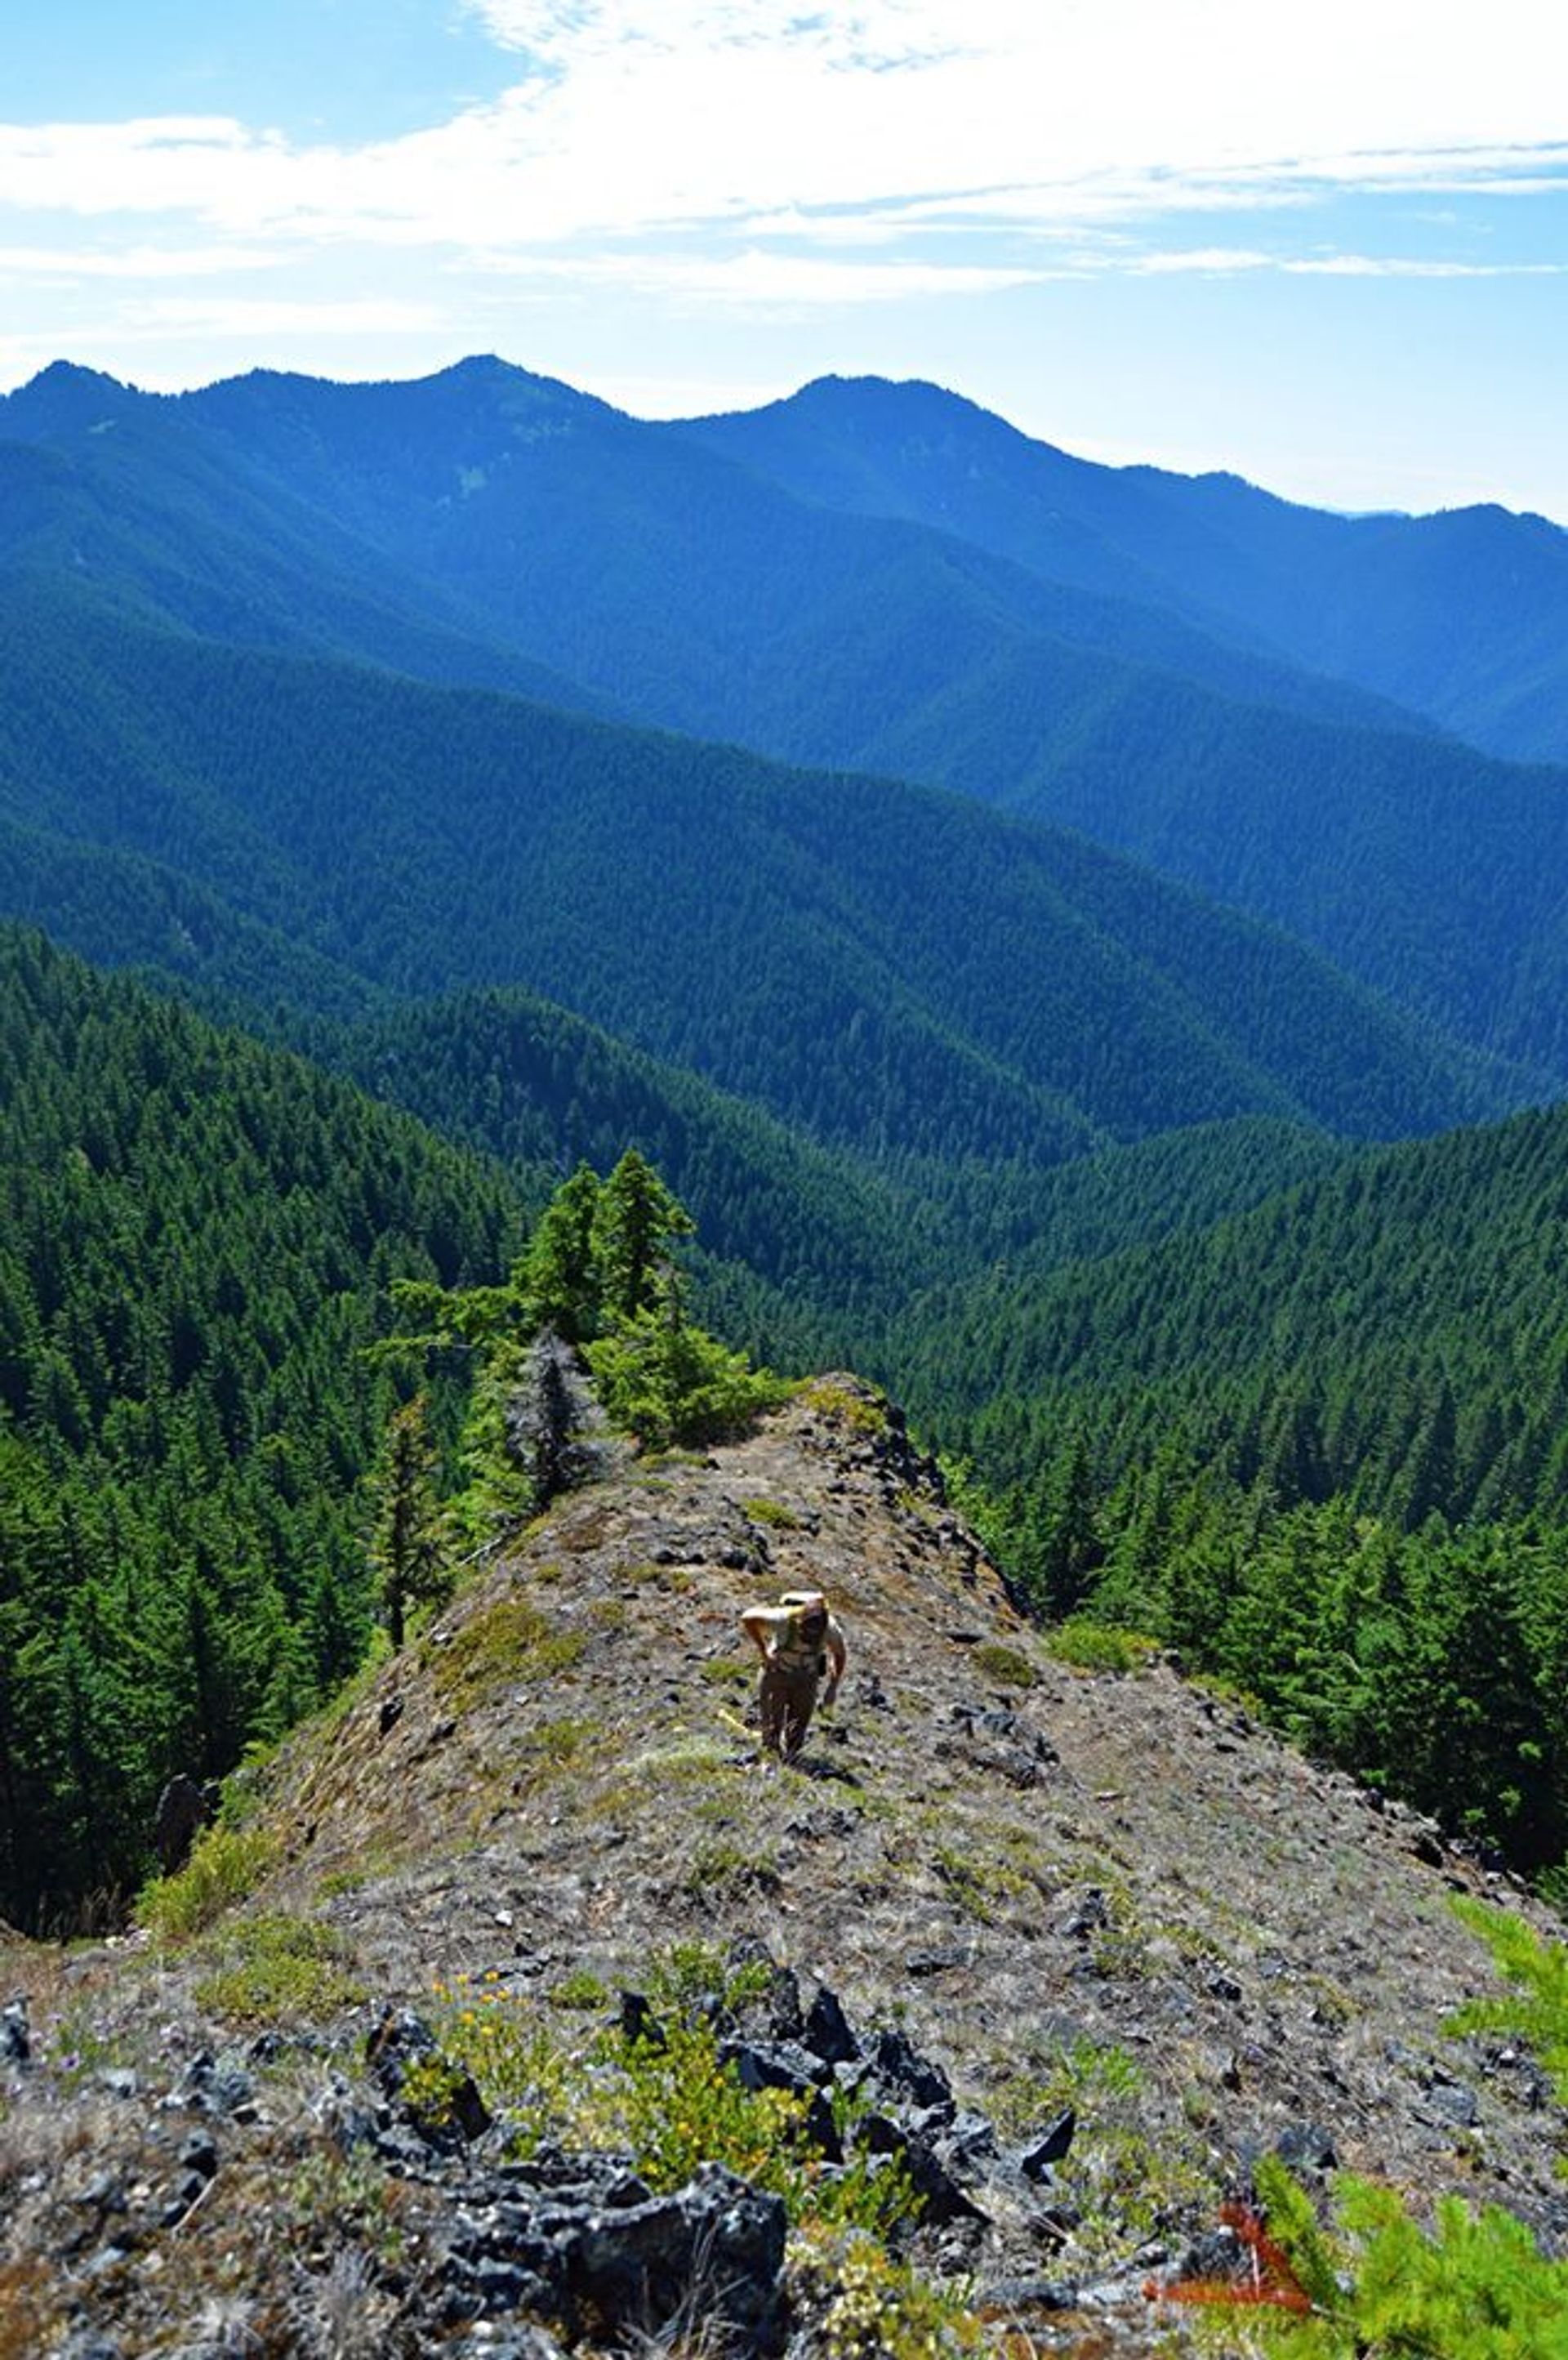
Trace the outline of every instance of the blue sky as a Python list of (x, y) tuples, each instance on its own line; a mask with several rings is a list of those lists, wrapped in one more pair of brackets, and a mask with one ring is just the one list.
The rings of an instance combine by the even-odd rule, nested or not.
[(173, 0), (64, 0), (13, 12), (0, 76), (0, 386), (65, 356), (156, 388), (191, 385), (263, 365), (348, 377), (416, 376), (487, 350), (655, 416), (755, 404), (827, 371), (931, 377), (1088, 457), (1237, 471), (1290, 497), (1349, 508), (1432, 508), (1487, 497), (1568, 520), (1568, 13), (1558, 0), (274, 0), (265, 7)]

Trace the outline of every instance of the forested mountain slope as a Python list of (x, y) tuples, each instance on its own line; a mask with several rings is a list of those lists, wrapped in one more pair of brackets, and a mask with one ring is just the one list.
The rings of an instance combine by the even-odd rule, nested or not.
[(1334, 1171), (1203, 1232), (1051, 1271), (1022, 1256), (950, 1307), (924, 1305), (892, 1345), (912, 1403), (972, 1470), (976, 1512), (1018, 1580), (1051, 1614), (1084, 1611), (1152, 1633), (1255, 1697), (1301, 1742), (1561, 1880), (1568, 1846), (1568, 1721), (1563, 1635), (1568, 1627), (1568, 1324), (1561, 1280), (1568, 1238), (1568, 1110), (1560, 1108), (1425, 1143), (1351, 1153)]
[(385, 549), (360, 540), (330, 512), (234, 464), (229, 450), (157, 398), (138, 394), (106, 377), (59, 365), (0, 403), (0, 589), (9, 618), (27, 615), (39, 599), (50, 628), (49, 592), (88, 590), (127, 618), (158, 619), (220, 640), (340, 653), (428, 677), (506, 687), (556, 703), (604, 712), (606, 703), (512, 650), (428, 579), (401, 577)]
[(349, 1022), (366, 1019), (385, 997), (365, 979), (292, 938), (282, 923), (270, 925), (242, 915), (223, 895), (158, 858), (33, 825), (0, 812), (0, 913), (38, 927), (60, 943), (104, 966), (139, 967), (184, 989), (212, 1011), (233, 1015), (242, 1030), (267, 1026), (288, 1010), (282, 1035), (300, 1016), (323, 1015)]
[[(82, 372), (50, 371), (0, 408), (1, 453), (18, 483), (11, 591), (17, 630), (31, 602), (64, 583), (228, 639), (329, 649), (439, 678), (530, 688), (557, 704), (592, 704), (803, 761), (895, 770), (1077, 826), (1311, 938), (1338, 962), (1477, 1044), (1559, 1074), (1567, 917), (1552, 881), (1565, 874), (1563, 778), (1488, 760), (1257, 644), (1268, 625), (1251, 544), (1230, 513), (1298, 516), (1239, 486), (1136, 481), (1065, 461), (929, 388), (883, 388), (872, 410), (936, 408), (942, 432), (913, 435), (932, 480), (960, 472), (971, 434), (980, 453), (964, 485), (927, 501), (931, 519), (833, 508), (802, 461), (792, 486), (767, 475), (777, 433), (742, 464), (746, 420), (724, 437), (644, 425), (569, 388), (493, 361), (472, 361), (416, 386), (341, 387), (261, 373), (175, 400), (137, 395)], [(803, 418), (828, 436), (827, 490), (862, 391), (830, 388), (801, 398)], [(1097, 569), (1057, 552), (1059, 496), (1084, 511), (1068, 536), (1143, 552)], [(1550, 700), (1537, 657), (1492, 650), (1491, 668)], [(1334, 583), (1309, 577), (1311, 612), (1338, 612)], [(1299, 512), (1312, 550), (1345, 522)], [(1204, 578), (1192, 595), (1172, 590), (1165, 559)], [(908, 434), (874, 480), (903, 482), (897, 461)], [(1291, 584), (1302, 571), (1290, 541), (1279, 562)], [(809, 443), (791, 413), (790, 453)]]
[(1002, 660), (946, 698), (908, 712), (863, 753), (875, 767), (939, 781), (1114, 847), (1234, 906), (1253, 910), (1320, 946), (1352, 973), (1469, 1040), (1560, 1076), (1568, 1056), (1568, 1035), (1555, 978), (1568, 928), (1568, 772), (1492, 761), (1450, 740), (1335, 728), (1261, 706), (1233, 709), (1223, 727), (1186, 683), (1142, 678), (1108, 683), (1098, 705), (1066, 710), (1037, 667)]
[[(837, 1145), (874, 1147), (896, 1175), (899, 1159), (1023, 1156), (1040, 1164), (1166, 1127), (1265, 1111), (1365, 1137), (1433, 1128), (1536, 1095), (1539, 1084), (1457, 1052), (1293, 944), (1074, 839), (897, 783), (789, 771), (740, 753), (605, 726), (485, 692), (441, 690), (386, 674), (139, 630), (82, 600), (67, 638), (32, 615), (0, 647), (0, 816), (15, 825), (161, 864), (313, 956), (404, 997), (474, 984), (521, 983)], [(71, 939), (96, 956), (118, 956), (112, 907)]]
[(1052, 1270), (1022, 1259), (975, 1287), (957, 1318), (909, 1343), (927, 1372), (912, 1388), (921, 1402), (941, 1400), (942, 1430), (984, 1435), (1010, 1478), (1026, 1473), (1034, 1435), (1076, 1427), (1108, 1476), (1160, 1448), (1251, 1482), (1263, 1469), (1288, 1498), (1348, 1492), (1365, 1508), (1412, 1524), (1435, 1510), (1450, 1519), (1538, 1515), (1568, 1525), (1568, 1308), (1561, 1284), (1568, 1232), (1568, 1109), (1558, 1107), (1434, 1140), (1352, 1153), (1319, 1177), (1200, 1234)]
[[(407, 1108), (445, 1137), (464, 1142), (521, 1171), (526, 1189), (539, 1170), (564, 1173), (583, 1162), (606, 1173), (630, 1142), (651, 1162), (695, 1220), (694, 1295), (710, 1325), (769, 1361), (793, 1369), (866, 1351), (912, 1290), (954, 1266), (977, 1269), (1014, 1223), (1030, 1218), (1040, 1176), (988, 1170), (973, 1203), (964, 1196), (964, 1166), (928, 1165), (899, 1187), (880, 1173), (873, 1154), (828, 1150), (745, 1100), (726, 1095), (690, 1072), (649, 1057), (539, 996), (513, 989), (462, 993), (439, 1001), (408, 1003), (368, 1026), (310, 1028), (314, 1054), (377, 1096)], [(1327, 1141), (1307, 1133), (1317, 1153), (1334, 1153)]]
[(852, 759), (853, 742), (810, 738), (816, 704), (835, 675), (853, 677), (864, 730), (885, 704), (954, 678), (989, 641), (1051, 641), (1066, 696), (1092, 694), (1103, 662), (1160, 665), (1220, 690), (1360, 721), (1382, 709), (1365, 695), (1251, 652), (1245, 631), (1207, 632), (1173, 615), (1002, 562), (974, 541), (903, 519), (841, 515), (670, 429), (648, 425), (556, 381), (478, 357), (415, 385), (349, 387), (257, 373), (181, 398), (179, 414), (247, 474), (324, 509), (532, 650), (620, 699), (637, 714), (702, 735), (732, 735), (801, 759)]
[(540, 1169), (566, 1170), (582, 1160), (606, 1171), (629, 1141), (652, 1161), (697, 1222), (692, 1267), (696, 1299), (708, 1323), (765, 1360), (790, 1368), (848, 1359), (899, 1382), (899, 1348), (915, 1301), (929, 1321), (996, 1259), (1025, 1250), (1033, 1271), (1207, 1224), (1334, 1165), (1351, 1150), (1323, 1131), (1261, 1116), (1169, 1131), (1133, 1146), (1104, 1149), (1047, 1172), (1028, 1162), (987, 1163), (974, 1154), (910, 1163), (901, 1185), (887, 1179), (873, 1152), (826, 1151), (746, 1103), (629, 1047), (538, 997), (511, 989), (410, 1004), (366, 1027), (309, 1026), (302, 1032), (315, 1056), (452, 1137), (520, 1167), (525, 1193)]
[[(259, 372), (176, 400), (144, 395), (92, 374), (59, 366), (0, 404), (0, 451), (10, 472), (8, 566), (39, 575), (59, 567), (218, 638), (338, 649), (447, 680), (459, 659), (445, 635), (461, 617), (476, 642), (468, 678), (495, 685), (498, 648), (570, 654), (601, 697), (621, 694), (641, 716), (702, 734), (780, 738), (801, 705), (800, 664), (828, 666), (833, 633), (854, 623), (863, 645), (854, 673), (869, 705), (877, 685), (864, 651), (887, 644), (882, 695), (899, 699), (922, 669), (942, 683), (990, 635), (1039, 634), (1190, 668), (1232, 691), (1259, 677), (1242, 654), (1153, 611), (1118, 608), (1053, 587), (943, 535), (837, 517), (567, 387), (495, 362), (474, 361), (415, 385), (343, 386)], [(1362, 701), (1302, 676), (1294, 688), (1310, 710), (1362, 709)], [(536, 669), (534, 681), (553, 703), (583, 704), (582, 689)], [(1098, 664), (1062, 646), (1065, 683), (1095, 680)], [(422, 606), (431, 628), (423, 648), (412, 625)]]
[(920, 382), (827, 378), (755, 412), (687, 421), (683, 429), (802, 495), (850, 511), (933, 524), (1056, 581), (1117, 592), (1395, 701), (1504, 756), (1561, 762), (1568, 759), (1568, 534), (1544, 519), (1482, 506), (1418, 519), (1394, 513), (1348, 518), (1284, 502), (1229, 475), (1187, 478), (1147, 466), (1101, 467), (1029, 437), (956, 394)]
[(388, 1282), (399, 1274), (466, 1284), (499, 1274), (522, 1235), (518, 1201), (496, 1171), (292, 1057), (265, 1051), (122, 980), (103, 980), (23, 929), (0, 929), (0, 1919), (71, 1919), (87, 1895), (104, 1901), (145, 1867), (155, 1798), (173, 1770), (211, 1777), (231, 1768), (248, 1738), (278, 1733), (355, 1667), (368, 1639), (372, 1606), (360, 1486), (376, 1459), (393, 1393), (363, 1349), (389, 1329)]

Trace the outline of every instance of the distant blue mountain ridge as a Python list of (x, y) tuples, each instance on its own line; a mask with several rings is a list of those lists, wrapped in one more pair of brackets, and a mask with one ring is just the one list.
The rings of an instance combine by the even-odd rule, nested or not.
[(1511, 1062), (1518, 1091), (1550, 1091), (1568, 1070), (1567, 775), (1485, 750), (1530, 727), (1532, 758), (1568, 748), (1568, 538), (1541, 520), (1481, 510), (1432, 519), (1333, 517), (1287, 505), (1229, 476), (1189, 478), (1077, 461), (935, 387), (829, 378), (750, 415), (648, 425), (556, 381), (481, 356), (415, 384), (343, 385), (262, 371), (180, 397), (149, 396), (60, 364), (0, 404), (0, 602), (14, 635), (63, 597), (201, 641), (358, 665), (740, 745), (799, 764), (900, 776), (1079, 832), (1312, 944), (1364, 984), (1477, 1053)]

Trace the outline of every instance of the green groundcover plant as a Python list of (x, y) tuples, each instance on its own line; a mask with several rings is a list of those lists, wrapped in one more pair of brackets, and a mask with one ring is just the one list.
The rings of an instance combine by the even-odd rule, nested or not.
[[(1240, 2240), (1246, 2264), (1239, 2277), (1149, 2287), (1155, 2298), (1202, 2311), (1218, 2322), (1229, 2352), (1276, 2349), (1313, 2360), (1568, 2360), (1568, 2263), (1544, 2255), (1526, 2224), (1499, 2205), (1474, 2209), (1453, 2195), (1437, 2200), (1430, 2230), (1418, 2223), (1398, 2193), (1364, 2178), (1341, 2174), (1334, 2182), (1332, 2222), (1321, 2226), (1310, 2197), (1278, 2158), (1269, 2158), (1255, 2174), (1259, 2210), (1233, 2206), (1225, 2215)], [(1543, 1939), (1510, 1912), (1463, 1896), (1453, 1903), (1457, 1915), (1485, 1941), (1511, 1988), (1506, 1995), (1477, 1998), (1445, 2021), (1450, 2035), (1497, 2031), (1529, 2042), (1552, 2077), (1559, 2102), (1568, 2102), (1568, 1946)]]
[(1308, 2360), (1561, 2360), (1568, 2352), (1568, 2265), (1544, 2256), (1526, 2225), (1497, 2205), (1474, 2211), (1456, 2196), (1439, 2199), (1430, 2232), (1418, 2224), (1397, 2192), (1350, 2174), (1335, 2180), (1332, 2225), (1320, 2226), (1311, 2198), (1277, 2158), (1266, 2158), (1256, 2173), (1261, 2214), (1233, 2207), (1228, 2216), (1242, 2244), (1246, 2266), (1236, 2279), (1181, 2282), (1154, 2291), (1164, 2300), (1203, 2309), (1228, 2354), (1282, 2352)]

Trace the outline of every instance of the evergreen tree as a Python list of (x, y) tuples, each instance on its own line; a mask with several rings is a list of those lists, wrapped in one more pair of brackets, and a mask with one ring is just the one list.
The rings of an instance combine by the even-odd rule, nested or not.
[(650, 1307), (624, 1321), (585, 1349), (590, 1366), (611, 1419), (650, 1448), (710, 1441), (736, 1429), (761, 1411), (777, 1404), (786, 1390), (769, 1371), (754, 1370), (744, 1354), (733, 1351), (682, 1318), (673, 1291), (662, 1307)]
[(601, 1206), (607, 1190), (592, 1167), (583, 1163), (556, 1192), (541, 1216), (513, 1276), (528, 1327), (534, 1330), (550, 1328), (568, 1344), (580, 1344), (597, 1330), (604, 1278)]
[(371, 1558), (378, 1576), (380, 1595), (393, 1647), (402, 1647), (408, 1612), (419, 1604), (433, 1602), (443, 1593), (444, 1551), (435, 1490), (435, 1455), (427, 1423), (427, 1404), (422, 1394), (397, 1410), (391, 1420), (376, 1482)]
[(1060, 1620), (1073, 1614), (1083, 1602), (1105, 1556), (1098, 1527), (1096, 1494), (1087, 1445), (1081, 1431), (1074, 1432), (1052, 1470), (1040, 1576), (1047, 1612)]
[(670, 1264), (669, 1249), (676, 1239), (693, 1233), (692, 1218), (637, 1151), (628, 1147), (600, 1190), (593, 1220), (593, 1258), (604, 1314), (608, 1322), (631, 1321), (659, 1307)]

